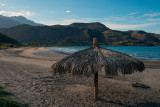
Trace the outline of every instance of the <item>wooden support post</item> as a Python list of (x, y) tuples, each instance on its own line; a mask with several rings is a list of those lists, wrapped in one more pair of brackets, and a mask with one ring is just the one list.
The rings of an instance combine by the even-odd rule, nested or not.
[(98, 43), (97, 38), (93, 38), (93, 43), (92, 47), (97, 47), (98, 45)]
[(97, 38), (93, 38), (93, 45), (97, 45)]
[(98, 97), (98, 73), (97, 71), (94, 75), (94, 99), (97, 99)]

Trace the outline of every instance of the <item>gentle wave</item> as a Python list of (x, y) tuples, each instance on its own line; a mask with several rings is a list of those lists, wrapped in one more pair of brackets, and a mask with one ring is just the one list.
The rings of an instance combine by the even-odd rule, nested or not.
[(84, 46), (82, 47), (47, 47), (47, 49), (60, 52), (67, 54), (71, 54), (84, 49), (88, 48), (88, 46)]
[[(141, 46), (105, 46), (102, 48), (110, 49), (116, 51), (122, 52), (127, 54), (138, 59), (143, 60), (154, 60), (152, 61), (160, 60), (160, 46), (153, 47)], [(79, 47), (47, 47), (47, 49), (60, 52), (67, 54), (71, 54), (76, 52), (80, 50), (88, 48), (90, 46), (83, 46)]]

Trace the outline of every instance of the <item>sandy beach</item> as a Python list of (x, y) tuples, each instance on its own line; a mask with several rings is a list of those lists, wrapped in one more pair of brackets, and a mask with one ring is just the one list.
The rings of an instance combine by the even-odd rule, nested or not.
[[(25, 47), (21, 48), (15, 48), (3, 50), (0, 50), (0, 86), (4, 87), (4, 89), (13, 93), (14, 94), (11, 98), (18, 101), (28, 103), (30, 107), (58, 107), (62, 106), (73, 107), (89, 107), (93, 106), (98, 107), (113, 107), (130, 106), (149, 107), (151, 106), (160, 107), (160, 61), (143, 61), (146, 67), (145, 71), (141, 73), (136, 73), (129, 75), (122, 75), (114, 77), (110, 77), (99, 75), (99, 99), (95, 101), (93, 98), (93, 76), (88, 77), (84, 76), (73, 76), (69, 74), (60, 76), (52, 74), (51, 69), (52, 64), (61, 59), (67, 56), (67, 55), (48, 50), (43, 47)], [(133, 84), (137, 83), (137, 82), (145, 85), (147, 87), (133, 87)], [(36, 55), (37, 52), (47, 52), (48, 54), (47, 56), (41, 55)]]

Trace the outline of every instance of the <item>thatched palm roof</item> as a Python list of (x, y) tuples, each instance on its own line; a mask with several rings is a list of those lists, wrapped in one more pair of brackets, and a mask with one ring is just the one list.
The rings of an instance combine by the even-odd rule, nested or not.
[(65, 73), (79, 74), (83, 74), (87, 75), (94, 74), (97, 72), (101, 72), (104, 71), (106, 75), (118, 75), (118, 72), (120, 72), (123, 74), (130, 74), (134, 72), (135, 71), (140, 71), (140, 72), (144, 70), (144, 66), (143, 62), (140, 61), (126, 54), (119, 52), (114, 51), (96, 46), (92, 46), (92, 47), (79, 51), (70, 55), (63, 59), (52, 65), (53, 72), (56, 73), (62, 74)]

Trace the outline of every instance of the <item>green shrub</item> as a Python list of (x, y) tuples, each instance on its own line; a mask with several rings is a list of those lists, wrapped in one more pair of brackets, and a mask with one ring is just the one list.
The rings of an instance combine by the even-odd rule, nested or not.
[(17, 107), (21, 104), (16, 101), (11, 100), (6, 98), (0, 98), (0, 107)]
[(4, 88), (0, 87), (0, 96), (12, 95), (10, 94), (13, 94), (9, 92), (2, 89)]
[(18, 107), (22, 105), (23, 107), (27, 107), (29, 105), (26, 103), (22, 104), (24, 103), (20, 103), (16, 101), (9, 99), (8, 95), (12, 95), (13, 94), (9, 92), (4, 90), (3, 87), (0, 86), (0, 107)]

